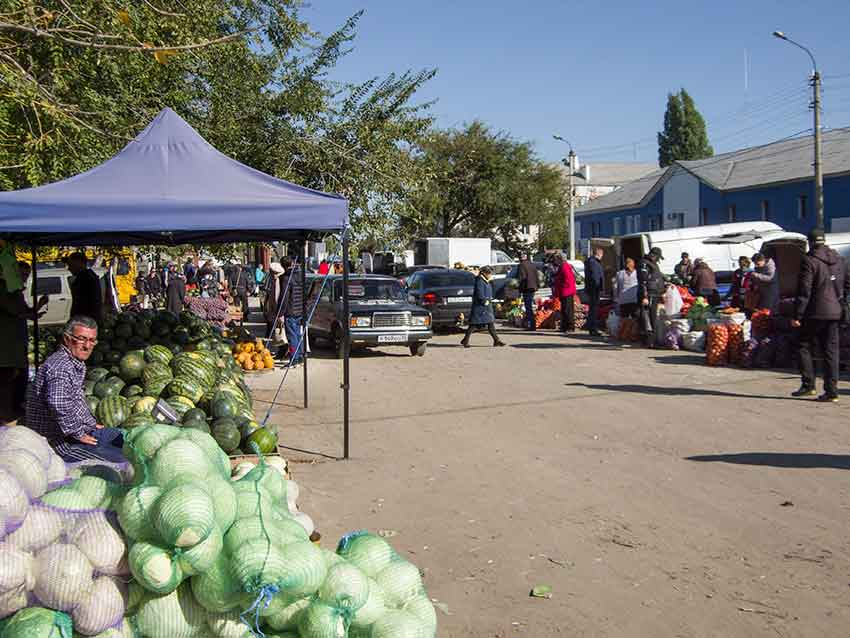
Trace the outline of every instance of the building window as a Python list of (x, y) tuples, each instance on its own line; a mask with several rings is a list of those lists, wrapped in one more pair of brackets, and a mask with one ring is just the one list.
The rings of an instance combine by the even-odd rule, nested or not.
[(761, 200), (761, 221), (770, 221), (770, 206), (768, 200)]
[(530, 226), (528, 225), (522, 225), (521, 228), (521, 233), (527, 235), (529, 234), (530, 230)]
[(614, 218), (613, 221), (613, 235), (617, 236), (621, 234), (621, 219), (619, 218)]
[(735, 222), (737, 218), (736, 206), (737, 205), (733, 204), (728, 206), (728, 222)]
[(798, 198), (798, 219), (802, 220), (807, 217), (807, 195), (800, 195)]
[(704, 207), (701, 209), (700, 218), (700, 225), (708, 225), (708, 208)]

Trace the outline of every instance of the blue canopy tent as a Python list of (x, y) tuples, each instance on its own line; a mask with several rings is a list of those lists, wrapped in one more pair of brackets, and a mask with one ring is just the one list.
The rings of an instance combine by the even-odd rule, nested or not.
[[(343, 254), (347, 254), (348, 202), (344, 198), (299, 186), (265, 174), (240, 163), (215, 149), (173, 110), (166, 108), (132, 141), (115, 156), (91, 170), (59, 182), (16, 191), (0, 192), (0, 238), (33, 247), (33, 260), (37, 246), (64, 246), (215, 243), (284, 241), (301, 241), (303, 250), (307, 240), (331, 233), (343, 233)], [(348, 454), (349, 359), (346, 347), (343, 385), (345, 458)], [(304, 363), (304, 399), (307, 406), (307, 367)], [(348, 262), (344, 260), (344, 292), (347, 292)], [(348, 313), (346, 293), (344, 302)]]

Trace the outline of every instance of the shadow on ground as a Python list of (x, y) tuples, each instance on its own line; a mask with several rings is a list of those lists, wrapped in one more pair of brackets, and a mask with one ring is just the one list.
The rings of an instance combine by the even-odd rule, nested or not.
[(577, 382), (564, 384), (570, 387), (580, 387), (589, 389), (662, 396), (707, 396), (737, 398), (779, 400), (798, 400), (791, 397), (781, 396), (757, 395), (729, 392), (708, 388), (686, 387), (665, 387), (635, 384), (614, 385), (610, 384), (589, 384)]
[(810, 469), (817, 468), (850, 470), (850, 455), (841, 455), (810, 453), (782, 453), (751, 452), (747, 453), (702, 455), (688, 457), (684, 460), (702, 462), (720, 462), (724, 463), (785, 468), (791, 468)]

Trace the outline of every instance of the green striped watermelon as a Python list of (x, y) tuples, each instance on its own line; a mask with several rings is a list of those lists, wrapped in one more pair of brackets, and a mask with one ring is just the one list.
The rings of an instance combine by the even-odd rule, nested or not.
[(155, 361), (147, 364), (143, 371), (141, 376), (143, 385), (147, 386), (151, 383), (157, 381), (164, 381), (169, 382), (173, 377), (171, 370), (167, 364)]
[(107, 369), (100, 367), (94, 367), (96, 368), (89, 369), (86, 373), (86, 380), (92, 380), (96, 382), (100, 381), (105, 378), (109, 375), (109, 371)]
[(239, 413), (240, 405), (232, 396), (222, 392), (217, 392), (210, 404), (211, 412), (213, 417), (217, 419), (224, 417), (235, 417)]
[(191, 400), (194, 404), (203, 397), (204, 390), (194, 379), (183, 376), (178, 376), (167, 385), (166, 390), (170, 396), (180, 396), (185, 397)]
[(125, 398), (120, 396), (107, 396), (100, 401), (97, 407), (97, 418), (100, 423), (107, 427), (120, 427), (130, 414), (130, 410)]
[(159, 397), (164, 391), (167, 386), (171, 381), (168, 379), (160, 379), (152, 381), (144, 386), (144, 393), (149, 396), (155, 397)]
[(122, 427), (128, 429), (141, 426), (149, 425), (153, 425), (155, 422), (150, 413), (133, 413), (123, 422)]
[(94, 395), (101, 399), (102, 399), (108, 396), (118, 395), (125, 385), (124, 381), (117, 377), (108, 377), (98, 382), (94, 388)]
[(88, 407), (92, 415), (96, 415), (97, 407), (100, 401), (96, 396), (86, 396), (85, 399)]
[(165, 365), (169, 365), (174, 356), (168, 348), (162, 345), (153, 345), (146, 348), (144, 352), (145, 360), (149, 363), (157, 362)]
[(250, 434), (247, 438), (245, 445), (248, 449), (253, 450), (256, 445), (260, 453), (267, 454), (276, 451), (277, 445), (277, 438), (275, 434), (265, 427), (261, 427)]

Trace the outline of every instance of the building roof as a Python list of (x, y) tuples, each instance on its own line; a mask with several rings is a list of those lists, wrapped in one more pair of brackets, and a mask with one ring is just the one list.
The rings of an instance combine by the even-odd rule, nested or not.
[[(588, 162), (589, 174), (589, 180), (579, 174), (574, 177), (574, 186), (604, 186), (615, 187), (624, 185), (632, 181), (643, 177), (648, 174), (658, 170), (658, 164), (618, 162), (596, 163)], [(566, 179), (567, 176), (567, 167), (562, 163), (557, 165)], [(576, 157), (577, 161), (581, 158)]]
[[(717, 191), (731, 191), (813, 178), (813, 156), (811, 135), (739, 150), (714, 156), (703, 160), (677, 161), (665, 169), (659, 169), (624, 185), (608, 194), (598, 197), (577, 209), (576, 214), (585, 214), (640, 207), (655, 190), (658, 185), (676, 171), (686, 170)], [(823, 132), (823, 175), (850, 173), (850, 128), (841, 128)]]
[[(813, 178), (813, 148), (811, 136), (807, 136), (726, 153), (702, 160), (675, 162), (718, 190), (734, 190)], [(822, 150), (824, 175), (850, 172), (850, 127), (828, 131), (823, 134)]]
[(596, 198), (576, 210), (576, 214), (593, 213), (619, 209), (639, 207), (645, 199), (669, 170), (656, 168), (654, 171), (624, 185), (609, 193)]

